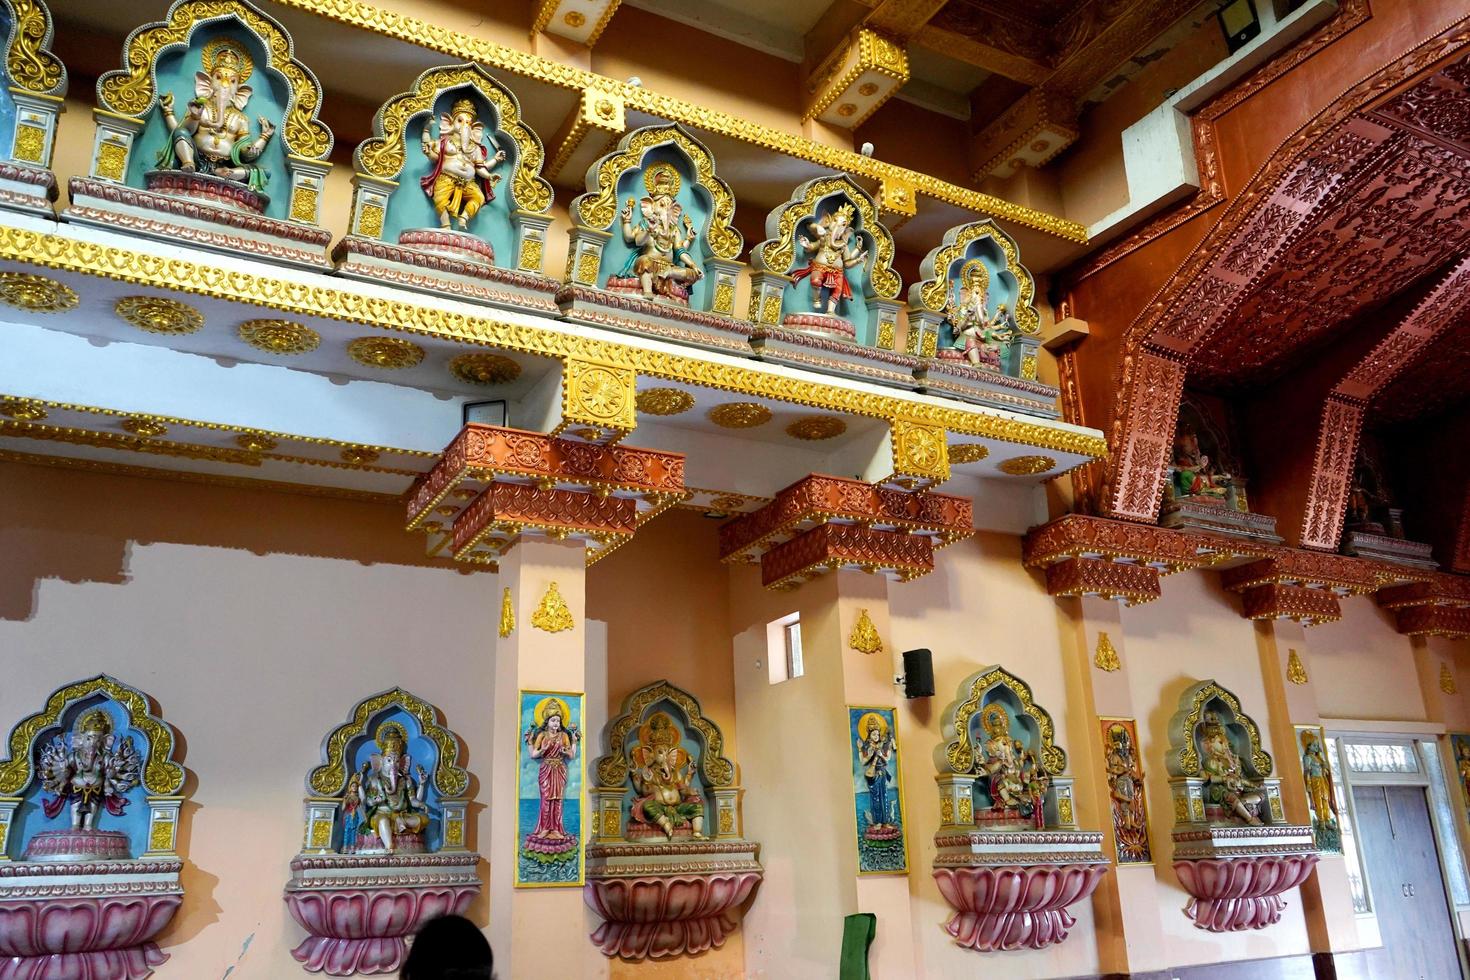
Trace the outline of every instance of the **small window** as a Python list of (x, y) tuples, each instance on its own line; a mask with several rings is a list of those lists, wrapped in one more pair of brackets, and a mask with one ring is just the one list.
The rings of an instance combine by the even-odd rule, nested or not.
[(774, 685), (803, 675), (804, 669), (799, 613), (792, 613), (767, 624), (767, 661), (769, 682)]
[(788, 680), (802, 676), (804, 672), (802, 653), (800, 623), (798, 619), (784, 625), (783, 629), (786, 663), (787, 668), (786, 672)]

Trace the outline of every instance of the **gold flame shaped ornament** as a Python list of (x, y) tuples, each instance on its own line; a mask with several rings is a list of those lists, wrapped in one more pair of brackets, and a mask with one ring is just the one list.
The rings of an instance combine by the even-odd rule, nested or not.
[(1118, 653), (1106, 632), (1100, 632), (1094, 659), (1094, 665), (1099, 669), (1105, 672), (1114, 672), (1121, 669), (1121, 661)]
[(503, 591), (502, 604), (499, 627), (499, 637), (504, 638), (510, 637), (515, 628), (515, 616), (511, 589), (507, 586)]
[(573, 629), (574, 623), (570, 610), (560, 593), (557, 583), (551, 582), (532, 616), (532, 625), (536, 628), (549, 633), (553, 633)]
[(849, 646), (856, 651), (871, 655), (882, 651), (883, 644), (874, 624), (870, 617), (868, 609), (863, 608), (849, 638)]
[(1303, 685), (1308, 683), (1308, 675), (1296, 649), (1289, 649), (1286, 677), (1289, 682), (1296, 685)]

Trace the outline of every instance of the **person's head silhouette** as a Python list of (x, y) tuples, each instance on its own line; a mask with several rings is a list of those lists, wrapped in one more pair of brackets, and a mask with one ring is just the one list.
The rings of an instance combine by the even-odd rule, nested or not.
[(400, 980), (491, 980), (493, 972), (493, 958), (491, 948), (481, 931), (470, 920), (458, 915), (447, 915), (427, 921), (417, 933), (400, 972)]

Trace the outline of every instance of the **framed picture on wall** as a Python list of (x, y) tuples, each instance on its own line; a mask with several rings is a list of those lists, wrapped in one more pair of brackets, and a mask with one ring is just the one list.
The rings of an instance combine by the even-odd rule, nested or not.
[(1342, 854), (1341, 808), (1327, 751), (1325, 735), (1321, 726), (1295, 726), (1297, 746), (1301, 762), (1306, 793), (1310, 811), (1315, 845), (1321, 853)]
[(520, 692), (519, 711), (517, 822), (515, 887), (581, 886), (584, 879), (583, 842), (584, 757), (582, 741), (583, 693), (524, 690)]
[(1152, 864), (1145, 790), (1135, 720), (1130, 718), (1099, 718), (1104, 750), (1104, 759), (1116, 845), (1116, 859), (1119, 864)]
[(848, 706), (849, 737), (852, 748), (852, 773), (859, 868), (859, 874), (907, 874), (908, 862), (903, 807), (901, 764), (897, 745), (895, 708), (880, 706)]
[(1457, 783), (1460, 788), (1460, 802), (1470, 820), (1470, 733), (1449, 733)]

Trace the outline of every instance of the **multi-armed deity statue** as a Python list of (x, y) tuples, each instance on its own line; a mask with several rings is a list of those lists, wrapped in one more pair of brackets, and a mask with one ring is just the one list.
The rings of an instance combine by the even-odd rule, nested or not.
[(587, 849), (586, 903), (605, 920), (591, 936), (604, 954), (632, 960), (699, 953), (721, 944), (738, 925), (735, 913), (762, 880), (756, 844), (741, 837), (740, 788), (735, 784), (735, 765), (721, 754), (724, 736), (691, 695), (663, 681), (634, 691), (602, 733), (606, 753), (596, 761), (591, 822), (595, 837)]
[(900, 763), (895, 729), (896, 713), (892, 707), (848, 707), (848, 719), (853, 741), (854, 793), (859, 874), (907, 873), (908, 868), (905, 820), (900, 778)]
[[(301, 851), (292, 861), (285, 897), (291, 915), (308, 934), (292, 953), (308, 970), (335, 976), (396, 971), (406, 952), (405, 940), (430, 916), (463, 911), (479, 891), (478, 856), (466, 848), (467, 773), (460, 765), (459, 739), (442, 724), (437, 708), (398, 688), (358, 702), (347, 720), (323, 739), (323, 762), (308, 774)], [(390, 916), (374, 911), (390, 907), (396, 911)]]
[(472, 99), (462, 98), (454, 103), (449, 113), (438, 116), (438, 135), (432, 134), (428, 123), (423, 127), (420, 149), (433, 168), (419, 179), (420, 185), (432, 201), (441, 228), (450, 229), (452, 220), (461, 231), (467, 230), (470, 222), (487, 202), (494, 200), (494, 187), (504, 177), (493, 169), (507, 158), (504, 150), (486, 144), (485, 124), (479, 119), (477, 107)]
[(623, 240), (631, 252), (619, 272), (608, 277), (606, 288), (614, 292), (635, 290), (646, 299), (661, 299), (688, 306), (691, 286), (704, 277), (702, 264), (696, 257), (695, 244), (699, 237), (693, 219), (676, 199), (682, 181), (676, 169), (670, 164), (662, 163), (650, 167), (643, 176), (647, 194), (636, 202), (639, 219), (634, 216), (635, 200), (629, 197), (620, 213), (620, 228)]
[[(1001, 668), (990, 666), (968, 677), (942, 716), (941, 729), (948, 738), (934, 750), (940, 792), (941, 826), (935, 837), (934, 875), (942, 894), (956, 912), (945, 928), (959, 945), (979, 951), (1041, 947), (1064, 940), (1074, 921), (1066, 907), (1091, 895), (1108, 866), (1102, 851), (1102, 834), (1077, 830), (1071, 778), (1064, 775), (1067, 754), (1054, 741), (1053, 718), (1035, 702), (1028, 684)], [(1019, 889), (999, 883), (1013, 874), (1025, 878)]]
[(185, 771), (173, 756), (178, 736), (155, 715), (148, 696), (104, 674), (54, 691), (41, 711), (19, 722), (5, 743), (20, 751), (0, 764), (0, 907), (0, 977), (146, 977), (167, 958), (153, 940), (171, 920), (182, 900), (181, 862), (176, 851)]
[(242, 45), (226, 39), (215, 39), (204, 45), (201, 57), (202, 69), (194, 75), (194, 91), (181, 119), (175, 112), (175, 95), (165, 91), (157, 102), (169, 132), (168, 142), (157, 156), (158, 169), (203, 174), (245, 184), (256, 192), (263, 192), (271, 177), (258, 163), (277, 127), (265, 116), (258, 117), (259, 135), (253, 137), (245, 109), (254, 91), (247, 83), (253, 70), (253, 61)]
[(1343, 553), (1431, 570), (1437, 569), (1430, 544), (1409, 539), (1404, 528), (1402, 508), (1396, 505), (1387, 477), (1381, 442), (1370, 433), (1365, 433), (1361, 439), (1349, 489), (1341, 546)]
[(1201, 530), (1276, 543), (1282, 540), (1275, 533), (1275, 518), (1251, 512), (1248, 506), (1244, 478), (1240, 473), (1228, 436), (1230, 427), (1223, 409), (1212, 409), (1209, 404), (1186, 395), (1179, 412), (1161, 515), (1162, 526)]
[(830, 209), (810, 220), (803, 232), (797, 232), (797, 240), (807, 258), (807, 265), (793, 271), (792, 278), (795, 283), (807, 278), (811, 309), (817, 313), (836, 318), (846, 311), (842, 304), (854, 300), (849, 271), (866, 264), (868, 252), (852, 225), (855, 206), (851, 203), (831, 204)]
[(1184, 912), (1200, 928), (1218, 932), (1261, 927), (1278, 921), (1285, 904), (1281, 894), (1303, 882), (1318, 859), (1310, 827), (1287, 823), (1278, 779), (1272, 778), (1273, 760), (1263, 747), (1256, 723), (1242, 711), (1237, 697), (1214, 681), (1202, 681), (1185, 690), (1169, 726), (1170, 747), (1166, 760), (1175, 813), (1174, 866), (1182, 885), (1194, 897)]
[(1112, 812), (1118, 864), (1145, 863), (1152, 860), (1143, 774), (1136, 745), (1136, 727), (1133, 719), (1108, 718), (1101, 721), (1104, 743), (1104, 760)]

